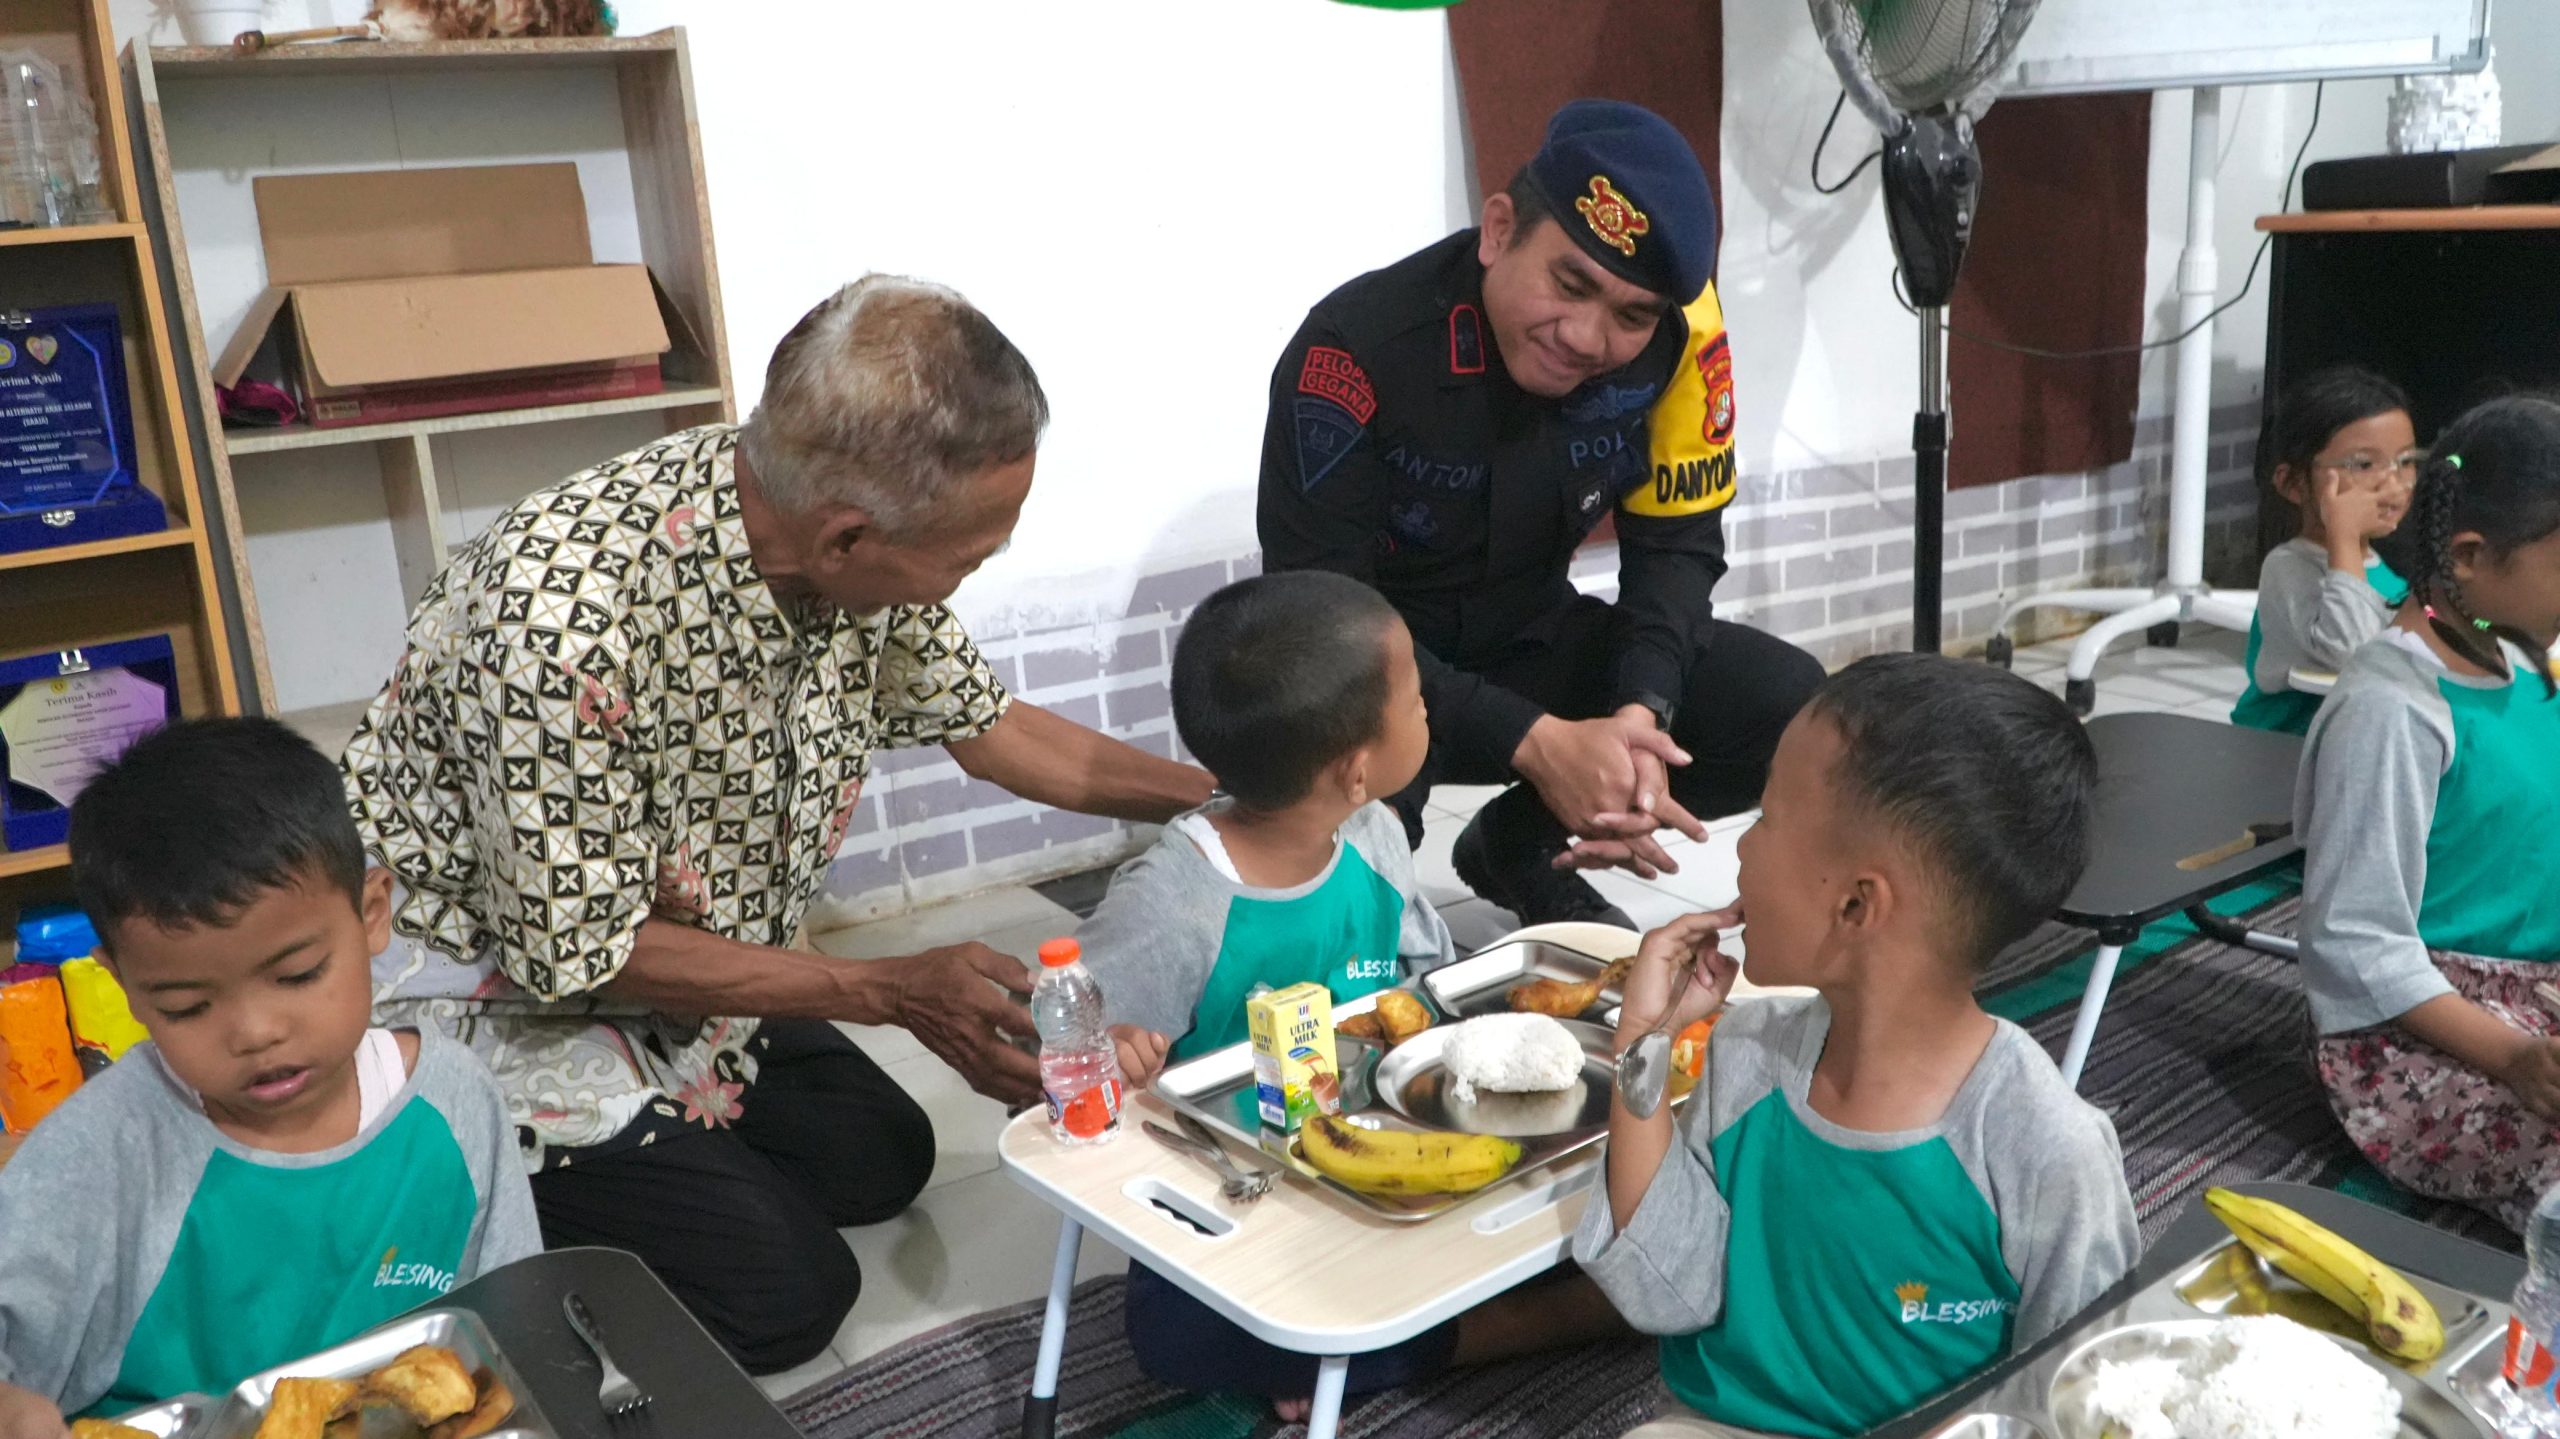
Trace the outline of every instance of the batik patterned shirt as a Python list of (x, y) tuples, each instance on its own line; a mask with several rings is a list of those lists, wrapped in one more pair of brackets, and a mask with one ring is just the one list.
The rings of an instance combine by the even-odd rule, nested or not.
[(664, 1016), (598, 992), (629, 960), (642, 922), (657, 916), (755, 945), (790, 945), (854, 815), (875, 748), (942, 744), (986, 733), (1010, 701), (947, 608), (896, 607), (863, 616), (775, 595), (750, 554), (734, 475), (735, 427), (713, 425), (659, 440), (522, 500), (452, 559), (411, 616), (404, 657), (351, 740), (343, 761), (351, 803), (370, 854), (398, 877), (394, 942), (376, 962), (376, 1011), (382, 1023), (431, 1026), (470, 1045), (500, 1079), (531, 1168), (568, 1163), (576, 1150), (627, 1147), (693, 1126), (726, 1126), (753, 1100), (755, 1020)]

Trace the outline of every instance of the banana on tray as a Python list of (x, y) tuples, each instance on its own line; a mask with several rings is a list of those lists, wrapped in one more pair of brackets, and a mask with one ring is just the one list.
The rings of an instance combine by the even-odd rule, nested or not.
[(1300, 1129), (1300, 1150), (1311, 1167), (1349, 1188), (1369, 1194), (1408, 1196), (1468, 1193), (1495, 1182), (1520, 1161), (1522, 1146), (1508, 1139), (1440, 1131), (1420, 1132), (1368, 1129), (1327, 1114), (1310, 1115)]
[(2390, 1357), (2422, 1363), (2438, 1356), (2446, 1342), (2442, 1319), (2432, 1304), (2400, 1273), (2333, 1232), (2280, 1204), (2216, 1187), (2205, 1194), (2205, 1206), (2251, 1251), (2363, 1324), (2375, 1349)]

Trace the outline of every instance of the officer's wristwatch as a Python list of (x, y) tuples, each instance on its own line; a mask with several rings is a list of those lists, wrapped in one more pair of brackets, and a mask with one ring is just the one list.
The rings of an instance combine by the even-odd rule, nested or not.
[(1639, 705), (1651, 712), (1657, 720), (1658, 729), (1666, 733), (1671, 730), (1675, 711), (1673, 702), (1649, 691), (1638, 691), (1628, 696), (1624, 703)]

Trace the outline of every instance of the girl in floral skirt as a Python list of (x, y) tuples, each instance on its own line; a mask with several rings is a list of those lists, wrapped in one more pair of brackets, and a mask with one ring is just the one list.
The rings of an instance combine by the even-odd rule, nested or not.
[(2546, 656), (2560, 632), (2560, 402), (2516, 397), (2480, 405), (2449, 426), (2418, 478), (2409, 519), (2383, 547), (2412, 588), (2389, 627), (2355, 654), (2308, 736), (2296, 815), (2307, 846), (2303, 952), (2325, 1088), (2349, 1135), (2375, 1164), (2409, 1190), (2479, 1206), (2519, 1231), (2541, 1191), (2560, 1181), (2560, 706)]

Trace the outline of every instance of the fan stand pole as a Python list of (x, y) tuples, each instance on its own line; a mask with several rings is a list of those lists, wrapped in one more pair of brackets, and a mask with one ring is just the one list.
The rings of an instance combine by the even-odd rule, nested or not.
[(2211, 590), (2202, 580), (2214, 324), (2207, 318), (2217, 302), (2218, 260), (2213, 238), (2217, 197), (2215, 171), (2220, 142), (2220, 87), (2201, 87), (2194, 90), (2185, 238), (2178, 268), (2178, 332), (2189, 332), (2178, 349), (2174, 374), (2168, 555), (2165, 579), (2152, 588), (2059, 591), (2015, 600), (2003, 611), (1996, 633), (2003, 637), (2018, 614), (2043, 606), (2110, 615), (2087, 631), (2074, 646), (2066, 667), (2066, 695), (2083, 715), (2095, 702), (2094, 666), (2112, 642), (2125, 635), (2183, 621), (2199, 621), (2246, 633), (2255, 618), (2255, 593)]
[(1934, 306), (1917, 309), (1920, 343), (1920, 393), (1912, 429), (1915, 466), (1912, 648), (1917, 653), (1937, 653), (1941, 650), (1943, 506), (1949, 433), (1945, 363), (1944, 308)]

